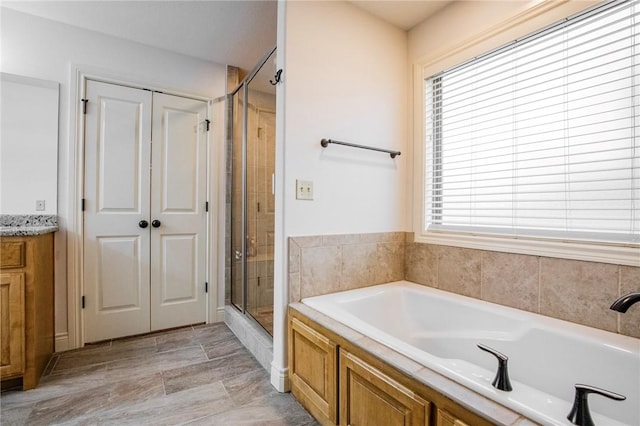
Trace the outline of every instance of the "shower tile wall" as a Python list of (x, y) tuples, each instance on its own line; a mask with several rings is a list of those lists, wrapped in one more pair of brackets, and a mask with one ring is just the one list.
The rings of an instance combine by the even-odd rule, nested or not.
[(248, 96), (247, 143), (247, 236), (248, 240), (247, 255), (248, 266), (247, 273), (247, 308), (255, 316), (271, 316), (273, 309), (273, 257), (274, 247), (275, 201), (272, 189), (272, 177), (275, 172), (275, 112), (272, 108), (275, 104), (275, 96), (255, 90), (250, 90)]
[(628, 266), (515, 254), (418, 243), (413, 242), (413, 233), (386, 233), (313, 236), (289, 238), (289, 299), (292, 304), (306, 297), (404, 279), (413, 282), (483, 300), (629, 336), (640, 338), (640, 309), (630, 309), (625, 315), (610, 311), (609, 306), (619, 295), (640, 290), (640, 268)]

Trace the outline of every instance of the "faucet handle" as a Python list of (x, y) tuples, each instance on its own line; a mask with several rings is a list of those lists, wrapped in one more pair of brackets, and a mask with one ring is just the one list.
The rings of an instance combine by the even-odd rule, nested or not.
[(487, 352), (493, 355), (497, 358), (498, 362), (498, 370), (492, 384), (496, 389), (504, 391), (511, 391), (512, 389), (508, 373), (507, 363), (508, 361), (508, 357), (500, 352), (483, 344), (478, 344), (477, 347), (482, 350)]
[(567, 419), (575, 425), (582, 426), (595, 426), (590, 414), (588, 403), (588, 396), (591, 392), (614, 400), (621, 401), (626, 399), (626, 397), (622, 395), (606, 390), (592, 386), (581, 384), (575, 384), (575, 395), (573, 407), (567, 417)]

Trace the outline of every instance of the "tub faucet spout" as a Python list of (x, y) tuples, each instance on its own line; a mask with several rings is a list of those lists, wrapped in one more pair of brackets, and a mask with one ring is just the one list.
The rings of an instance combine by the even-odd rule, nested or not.
[(629, 307), (636, 303), (640, 303), (640, 292), (636, 292), (634, 293), (629, 293), (620, 297), (615, 301), (613, 303), (610, 307), (610, 309), (623, 313), (627, 311)]

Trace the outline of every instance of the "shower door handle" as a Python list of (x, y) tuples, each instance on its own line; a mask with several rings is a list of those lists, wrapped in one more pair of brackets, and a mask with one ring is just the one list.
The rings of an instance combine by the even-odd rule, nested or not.
[(235, 260), (241, 260), (243, 256), (243, 253), (238, 250), (235, 250)]

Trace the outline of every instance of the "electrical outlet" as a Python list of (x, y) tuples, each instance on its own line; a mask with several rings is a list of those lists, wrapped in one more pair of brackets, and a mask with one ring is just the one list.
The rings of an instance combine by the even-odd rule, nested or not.
[(296, 199), (301, 200), (313, 200), (313, 182), (311, 181), (296, 180)]
[(45, 211), (45, 200), (36, 200), (36, 211)]

